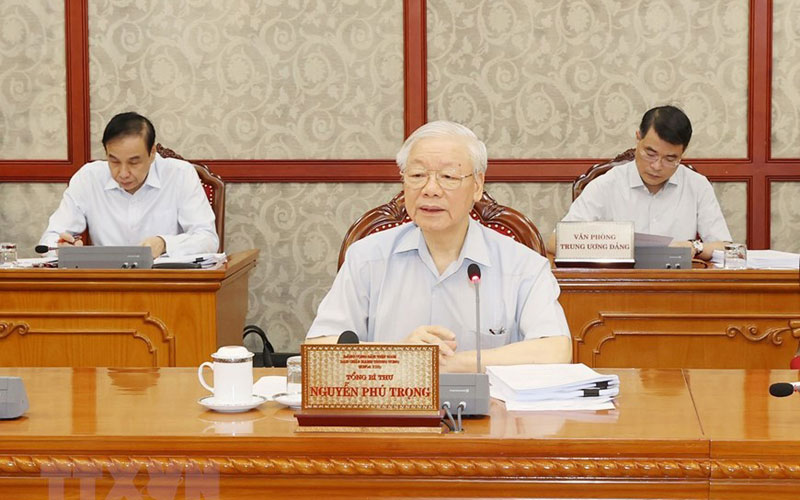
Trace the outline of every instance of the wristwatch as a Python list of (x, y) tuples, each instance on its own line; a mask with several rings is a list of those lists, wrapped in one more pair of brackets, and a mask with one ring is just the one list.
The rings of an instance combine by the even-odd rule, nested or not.
[(690, 241), (695, 252), (695, 256), (699, 255), (703, 252), (704, 248), (704, 244), (703, 244), (702, 240), (698, 239), (694, 240), (690, 240)]

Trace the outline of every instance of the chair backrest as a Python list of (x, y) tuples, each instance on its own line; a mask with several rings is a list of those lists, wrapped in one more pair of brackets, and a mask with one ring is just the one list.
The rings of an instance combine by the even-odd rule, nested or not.
[(216, 218), (215, 225), (219, 240), (219, 252), (224, 251), (224, 229), (225, 207), (225, 187), (224, 183), (220, 177), (209, 170), (207, 166), (187, 160), (173, 150), (163, 147), (159, 142), (156, 146), (157, 153), (166, 158), (174, 158), (187, 161), (194, 166)]
[[(572, 197), (573, 201), (579, 197), (585, 187), (592, 181), (598, 177), (606, 173), (613, 167), (630, 162), (635, 159), (635, 148), (631, 148), (618, 155), (608, 162), (593, 165), (586, 173), (582, 174), (573, 182), (572, 191)], [(688, 164), (682, 163), (691, 170), (696, 171), (694, 167)]]
[[(475, 203), (470, 215), (474, 219), (486, 226), (514, 239), (545, 256), (545, 249), (542, 237), (533, 222), (520, 212), (512, 208), (498, 204), (485, 190), (480, 200)], [(404, 200), (404, 192), (400, 191), (391, 201), (368, 211), (349, 228), (342, 243), (339, 254), (338, 267), (343, 264), (347, 248), (354, 242), (370, 234), (392, 228), (411, 221), (406, 212)]]

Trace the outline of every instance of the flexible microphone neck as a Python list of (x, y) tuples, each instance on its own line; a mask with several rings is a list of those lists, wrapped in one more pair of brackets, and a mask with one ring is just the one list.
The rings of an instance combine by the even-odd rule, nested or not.
[(475, 307), (476, 319), (475, 331), (476, 341), (476, 373), (481, 373), (481, 350), (480, 317), (480, 294), (479, 289), (481, 276), (480, 267), (474, 263), (468, 266), (468, 277), (475, 287), (475, 299), (476, 303)]

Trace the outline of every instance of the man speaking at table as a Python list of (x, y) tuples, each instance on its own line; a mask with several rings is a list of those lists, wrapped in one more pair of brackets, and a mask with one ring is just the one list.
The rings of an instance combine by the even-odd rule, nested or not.
[(162, 157), (155, 152), (155, 128), (148, 119), (134, 112), (126, 112), (114, 116), (105, 128), (102, 140), (107, 160), (90, 162), (79, 169), (71, 179), (58, 208), (50, 218), (48, 227), (40, 240), (40, 245), (83, 245), (82, 241), (74, 237), (88, 228), (92, 244), (103, 246), (138, 245), (150, 247), (154, 257), (167, 253), (173, 256), (216, 252), (220, 243), (215, 228), (215, 217), (193, 166), (185, 161)]
[(437, 344), (440, 349), (440, 370), (452, 372), (470, 372), (476, 369), (475, 334), (475, 290), (468, 277), (467, 268), (476, 263), (482, 271), (480, 290), (482, 365), (570, 362), (571, 342), (563, 311), (557, 300), (560, 291), (547, 260), (529, 248), (470, 219), (469, 212), (482, 195), (487, 162), (486, 146), (468, 128), (452, 122), (436, 121), (422, 126), (407, 139), (397, 155), (405, 194), (405, 207), (412, 222), (364, 238), (352, 244), (328, 294), (322, 301), (306, 339), (307, 343), (334, 343), (342, 332), (351, 330), (365, 342)]

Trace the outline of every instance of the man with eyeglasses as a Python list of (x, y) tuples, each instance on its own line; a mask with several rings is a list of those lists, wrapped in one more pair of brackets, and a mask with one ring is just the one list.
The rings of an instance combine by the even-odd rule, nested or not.
[[(709, 260), (715, 249), (722, 249), (726, 241), (731, 241), (730, 233), (710, 182), (702, 175), (680, 164), (681, 159), (691, 138), (692, 128), (689, 118), (675, 106), (660, 106), (646, 112), (636, 133), (637, 142), (633, 161), (616, 167), (589, 183), (571, 206), (563, 221), (597, 221), (601, 220), (634, 221), (636, 232), (673, 237), (672, 246), (692, 247), (694, 257)], [(552, 234), (547, 243), (548, 252), (554, 253), (556, 235)]]
[(452, 122), (438, 121), (425, 124), (409, 136), (397, 155), (405, 197), (405, 207), (412, 222), (368, 236), (352, 244), (329, 292), (321, 303), (306, 339), (307, 343), (335, 343), (340, 333), (351, 329), (363, 342), (436, 344), (440, 347), (440, 370), (452, 372), (475, 371), (475, 290), (467, 275), (469, 264), (478, 264), (482, 271), (480, 292), (482, 365), (570, 362), (571, 342), (563, 310), (557, 300), (560, 290), (546, 259), (529, 248), (471, 219), (469, 212), (482, 195), (487, 161), (486, 147), (468, 128)]

